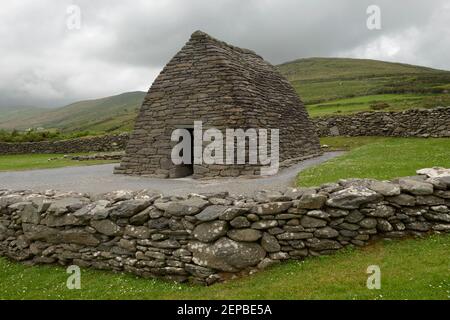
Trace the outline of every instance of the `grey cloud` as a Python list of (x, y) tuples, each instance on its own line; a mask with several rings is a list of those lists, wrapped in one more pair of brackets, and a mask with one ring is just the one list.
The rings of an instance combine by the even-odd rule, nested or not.
[[(193, 31), (201, 29), (216, 37), (236, 45), (254, 50), (274, 64), (303, 57), (318, 56), (342, 56), (365, 57), (420, 64), (446, 69), (450, 69), (450, 62), (447, 57), (450, 47), (450, 8), (445, 0), (420, 1), (324, 0), (194, 0), (138, 1), (100, 0), (96, 1), (82, 0), (42, 1), (19, 0), (2, 5), (0, 13), (0, 69), (0, 106), (24, 105), (55, 106), (81, 99), (100, 97), (132, 90), (146, 90), (163, 66), (187, 40)], [(371, 31), (366, 28), (366, 8), (372, 4), (380, 5), (382, 15), (382, 30)], [(72, 3), (81, 7), (82, 25), (81, 30), (67, 30), (66, 25), (66, 7)]]

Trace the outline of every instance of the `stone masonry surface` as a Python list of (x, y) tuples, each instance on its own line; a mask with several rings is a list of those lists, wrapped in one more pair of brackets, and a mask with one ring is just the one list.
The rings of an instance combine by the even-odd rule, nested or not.
[(329, 136), (381, 136), (404, 137), (450, 137), (450, 107), (439, 107), (432, 109), (413, 109), (400, 112), (364, 112), (351, 115), (345, 115), (312, 119), (320, 137)]
[(450, 169), (430, 168), (417, 171), (417, 175), (388, 181), (361, 179), (347, 179), (313, 188), (290, 188), (284, 191), (257, 191), (253, 197), (231, 195), (227, 192), (204, 194), (191, 194), (186, 197), (166, 196), (146, 191), (118, 191), (100, 195), (70, 193), (0, 190), (0, 254), (30, 264), (60, 264), (128, 272), (144, 277), (155, 277), (183, 282), (188, 281), (201, 284), (210, 284), (267, 267), (285, 260), (331, 254), (346, 246), (363, 246), (379, 238), (393, 239), (408, 236), (420, 236), (431, 232), (438, 233), (450, 232)]
[(0, 154), (19, 154), (42, 153), (46, 154), (51, 153), (64, 153), (99, 152), (104, 152), (122, 150), (124, 149), (128, 140), (129, 136), (126, 132), (121, 134), (78, 138), (65, 140), (49, 141), (32, 142), (12, 143), (0, 142)]
[(281, 75), (277, 69), (252, 51), (235, 47), (213, 38), (202, 32), (198, 31), (193, 33), (188, 42), (168, 63), (153, 83), (144, 100), (120, 166), (116, 169), (116, 173), (139, 175), (149, 175), (161, 178), (185, 177), (188, 170), (196, 177), (213, 177), (220, 176), (231, 177), (243, 175), (259, 175), (259, 165), (241, 164), (230, 165), (212, 164), (195, 164), (192, 169), (182, 165), (175, 166), (171, 160), (172, 147), (178, 142), (171, 142), (171, 133), (178, 128), (192, 128), (194, 121), (202, 121), (204, 130), (211, 128), (219, 129), (224, 135), (226, 129), (279, 129), (279, 154), (280, 162), (321, 153), (319, 140), (303, 104), (288, 80)]

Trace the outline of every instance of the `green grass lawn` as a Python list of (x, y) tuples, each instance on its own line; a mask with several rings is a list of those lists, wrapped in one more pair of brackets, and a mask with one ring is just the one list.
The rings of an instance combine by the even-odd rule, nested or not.
[[(68, 158), (64, 158), (64, 154), (27, 154), (23, 155), (0, 155), (0, 171), (11, 171), (24, 170), (37, 169), (56, 168), (70, 166), (79, 166), (99, 164), (112, 163), (118, 161), (102, 160), (96, 160), (78, 161), (72, 160)], [(89, 153), (80, 153), (79, 155)]]
[[(179, 284), (158, 280), (138, 278), (132, 275), (85, 269), (81, 273), (81, 290), (67, 290), (66, 285), (67, 275), (64, 268), (55, 266), (25, 266), (0, 257), (0, 299), (450, 299), (450, 235), (435, 235), (424, 239), (410, 239), (390, 242), (386, 241), (376, 243), (365, 248), (344, 250), (332, 256), (310, 258), (304, 261), (289, 261), (253, 275), (207, 287), (185, 284)], [(366, 286), (367, 277), (366, 270), (369, 265), (378, 265), (381, 270), (381, 290), (369, 290)]]
[(402, 176), (414, 175), (417, 169), (435, 166), (450, 167), (450, 138), (432, 138), (428, 139), (416, 138), (352, 137), (330, 137), (321, 139), (321, 143), (328, 145), (333, 149), (351, 149), (344, 155), (303, 171), (298, 175), (297, 184), (301, 186), (314, 186), (329, 182), (334, 182), (339, 179), (352, 177), (361, 178), (389, 179)]

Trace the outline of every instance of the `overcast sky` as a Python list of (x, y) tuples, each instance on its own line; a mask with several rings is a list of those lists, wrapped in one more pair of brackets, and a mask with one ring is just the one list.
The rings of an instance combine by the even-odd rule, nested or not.
[[(450, 70), (450, 1), (446, 0), (264, 0), (67, 0), (10, 0), (2, 2), (0, 9), (0, 106), (60, 106), (77, 100), (101, 97), (136, 90), (146, 91), (161, 69), (188, 39), (192, 32), (199, 29), (229, 43), (254, 50), (272, 63), (276, 64), (303, 57), (334, 56), (378, 59), (403, 62)], [(375, 4), (381, 8), (381, 30), (369, 30), (366, 25), (368, 6)], [(72, 4), (78, 6), (81, 12), (81, 26), (77, 28), (76, 12), (68, 10)]]

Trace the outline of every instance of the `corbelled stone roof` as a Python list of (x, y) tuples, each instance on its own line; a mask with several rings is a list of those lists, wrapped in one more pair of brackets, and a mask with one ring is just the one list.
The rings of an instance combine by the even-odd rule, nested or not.
[[(320, 144), (314, 128), (302, 103), (289, 81), (280, 74), (277, 69), (251, 50), (236, 47), (214, 38), (201, 31), (195, 31), (189, 40), (177, 54), (168, 62), (150, 88), (136, 120), (135, 127), (127, 148), (127, 153), (116, 173), (145, 174), (161, 176), (178, 176), (170, 173), (173, 168), (170, 159), (171, 142), (169, 137), (173, 129), (199, 121), (204, 122), (204, 127), (227, 128), (263, 128), (280, 130), (280, 160), (286, 160), (320, 153)], [(242, 165), (231, 167), (198, 166), (193, 170), (201, 176), (256, 174), (255, 166)]]

